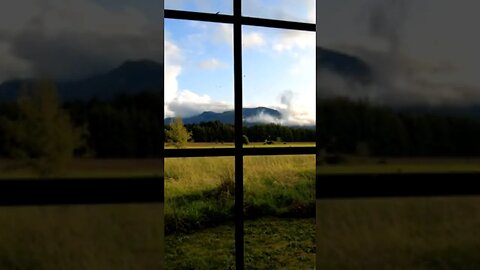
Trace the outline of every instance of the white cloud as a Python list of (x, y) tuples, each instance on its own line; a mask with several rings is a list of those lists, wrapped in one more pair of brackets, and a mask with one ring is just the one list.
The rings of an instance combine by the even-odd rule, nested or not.
[[(182, 65), (184, 61), (183, 50), (167, 38), (165, 42), (165, 117), (172, 117), (176, 116), (185, 117), (189, 117), (207, 111), (221, 112), (232, 109), (232, 105), (225, 102), (212, 100), (211, 96), (198, 94), (190, 90), (184, 89), (180, 89), (178, 78), (181, 74), (182, 70)], [(209, 67), (221, 65), (219, 61), (215, 59), (210, 59), (204, 63)]]
[(199, 63), (199, 67), (202, 69), (210, 70), (222, 68), (226, 66), (225, 64), (214, 58), (213, 58), (211, 59), (210, 59), (203, 61)]
[(259, 103), (251, 102), (244, 104), (244, 107), (250, 108), (259, 107), (266, 107), (274, 109), (281, 113), (281, 118), (279, 119), (275, 118), (270, 115), (263, 112), (251, 117), (245, 119), (245, 121), (250, 122), (273, 123), (283, 125), (298, 125), (302, 126), (315, 125), (315, 98), (312, 99), (311, 94), (304, 92), (298, 92), (290, 90), (285, 90), (278, 95), (278, 100), (272, 102), (268, 104), (264, 102)]
[(316, 45), (315, 36), (312, 32), (294, 31), (283, 31), (275, 41), (272, 46), (273, 49), (278, 52), (291, 51), (294, 49), (299, 49), (304, 50), (310, 48), (314, 48)]
[(233, 47), (233, 29), (231, 25), (225, 24), (215, 24), (216, 29), (215, 30), (213, 37), (215, 41), (219, 42), (226, 43), (231, 47)]
[(316, 1), (309, 1), (309, 5), (307, 7), (308, 11), (307, 20), (308, 22), (315, 23), (316, 21), (316, 6), (315, 8)]
[[(164, 89), (165, 103), (168, 104), (177, 96), (179, 91), (178, 86), (178, 77), (182, 70), (181, 64), (182, 58), (182, 53), (179, 47), (170, 41), (166, 39), (165, 42), (165, 71), (164, 69), (165, 77), (165, 87)], [(173, 114), (173, 112), (169, 110), (167, 104), (165, 107), (165, 115), (169, 116)]]
[(210, 96), (206, 95), (200, 95), (191, 91), (187, 90), (183, 90), (177, 94), (172, 101), (168, 103), (168, 108), (172, 113), (170, 116), (188, 117), (200, 114), (201, 113), (207, 111), (221, 112), (234, 109), (232, 105), (225, 102), (217, 101), (212, 100)]
[(248, 48), (259, 47), (264, 46), (266, 42), (264, 37), (261, 33), (252, 31), (253, 32), (248, 32), (243, 34), (243, 41), (242, 43), (244, 48)]

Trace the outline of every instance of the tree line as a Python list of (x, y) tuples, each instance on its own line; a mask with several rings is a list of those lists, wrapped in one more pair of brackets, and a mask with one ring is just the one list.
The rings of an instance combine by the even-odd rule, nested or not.
[[(17, 102), (0, 103), (0, 156), (5, 157), (25, 156), (34, 158), (45, 154), (43, 147), (48, 146), (51, 152), (48, 157), (63, 156), (71, 149), (76, 156), (86, 156), (100, 158), (143, 158), (159, 156), (165, 142), (161, 140), (162, 132), (167, 132), (171, 128), (167, 125), (165, 130), (161, 130), (163, 99), (160, 91), (148, 91), (136, 94), (118, 96), (109, 101), (92, 99), (88, 101), (67, 102), (60, 105), (49, 86), (42, 86), (49, 91), (43, 91), (44, 98), (34, 97), (21, 99)], [(480, 120), (472, 117), (396, 111), (390, 108), (344, 99), (325, 99), (318, 102), (317, 119), (319, 134), (312, 128), (292, 127), (270, 124), (244, 125), (242, 132), (246, 141), (254, 142), (275, 141), (289, 142), (314, 141), (318, 138), (320, 147), (331, 153), (358, 153), (379, 156), (480, 156)], [(217, 121), (185, 125), (193, 141), (198, 142), (234, 142), (234, 126)]]
[(480, 119), (473, 117), (457, 115), (434, 113), (420, 113), (397, 110), (384, 106), (377, 106), (361, 101), (353, 101), (343, 98), (323, 100), (318, 103), (318, 111), (316, 123), (320, 131), (319, 136), (320, 147), (325, 149), (329, 152), (348, 153), (366, 152), (371, 155), (381, 156), (480, 156)]
[[(242, 132), (247, 137), (249, 142), (263, 142), (267, 141), (286, 142), (315, 142), (315, 129), (311, 128), (292, 127), (284, 126), (277, 124), (261, 124), (247, 125), (245, 122)], [(184, 126), (192, 133), (192, 140), (196, 142), (233, 142), (235, 137), (235, 129), (234, 125), (228, 124), (218, 121), (213, 121), (194, 124), (188, 124)]]

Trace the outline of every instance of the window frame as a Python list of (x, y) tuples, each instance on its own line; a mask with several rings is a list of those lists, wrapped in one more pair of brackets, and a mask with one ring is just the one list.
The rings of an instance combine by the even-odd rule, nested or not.
[[(320, 174), (318, 160), (320, 142), (317, 136), (316, 147), (268, 148), (243, 148), (241, 132), (235, 132), (235, 148), (215, 149), (164, 149), (158, 157), (162, 162), (166, 158), (185, 157), (235, 156), (235, 186), (235, 225), (236, 269), (244, 269), (243, 214), (243, 157), (258, 155), (293, 155), (316, 154), (316, 202), (335, 199), (359, 199), (375, 197), (385, 198), (402, 197), (476, 196), (480, 195), (480, 186), (476, 182), (480, 177), (480, 171), (441, 173), (397, 173), (375, 174), (370, 173), (330, 174)], [(0, 179), (0, 206), (4, 207), (77, 205), (126, 204), (164, 204), (164, 168), (162, 164), (160, 175), (149, 177), (100, 178), (8, 179)], [(316, 31), (315, 24), (246, 17), (241, 16), (241, 0), (234, 0), (234, 15), (227, 15), (171, 10), (162, 10), (161, 18), (193, 20), (234, 24), (234, 48), (235, 92), (235, 127), (242, 126), (242, 106), (241, 45), (241, 26), (246, 25), (295, 30)], [(317, 124), (316, 129), (317, 134), (322, 132)], [(164, 131), (165, 124), (161, 122), (161, 126)], [(316, 105), (317, 115), (320, 109)], [(318, 89), (316, 102), (318, 105)], [(163, 132), (160, 139), (164, 140)]]
[[(307, 23), (279, 20), (251, 17), (242, 16), (242, 0), (231, 0), (233, 3), (233, 15), (227, 15), (189, 11), (164, 9), (164, 19), (170, 19), (222, 23), (233, 25), (233, 53), (234, 75), (234, 110), (235, 144), (234, 148), (216, 149), (165, 149), (165, 158), (184, 157), (206, 157), (233, 156), (235, 159), (235, 204), (234, 208), (235, 218), (235, 253), (236, 269), (244, 269), (244, 226), (243, 199), (244, 195), (243, 186), (243, 160), (245, 156), (270, 155), (303, 155), (316, 153), (316, 147), (286, 147), (252, 148), (244, 148), (242, 139), (243, 121), (242, 109), (243, 107), (243, 84), (242, 67), (243, 63), (242, 54), (242, 26), (252, 26), (281, 29), (286, 30), (298, 30), (303, 31), (316, 32), (316, 25), (311, 23)], [(162, 130), (165, 129), (164, 123), (162, 123)]]

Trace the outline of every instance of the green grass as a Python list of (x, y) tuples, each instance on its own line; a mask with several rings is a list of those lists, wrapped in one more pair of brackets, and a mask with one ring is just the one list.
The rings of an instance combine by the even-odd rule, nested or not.
[[(315, 219), (292, 219), (264, 218), (258, 220), (245, 222), (245, 261), (246, 269), (314, 269), (315, 252), (313, 238), (315, 227)], [(234, 241), (234, 224), (229, 224), (202, 230), (192, 234), (183, 234), (167, 236), (166, 241), (167, 248), (166, 252), (167, 264), (167, 269), (234, 269), (235, 258)]]
[(318, 252), (317, 263), (317, 269), (350, 269), (354, 270), (369, 269), (432, 269), (452, 269), (459, 270), (480, 269), (480, 239), (476, 236), (480, 234), (480, 198), (420, 198), (398, 199), (373, 199), (351, 200), (317, 201), (317, 233), (318, 237), (317, 248)]
[[(244, 158), (244, 205), (246, 221), (245, 231), (246, 257), (247, 269), (312, 269), (314, 264), (314, 187), (315, 183), (314, 156), (300, 156), (250, 157)], [(216, 158), (187, 158), (167, 159), (165, 165), (165, 221), (167, 264), (169, 269), (230, 269), (234, 263), (234, 228), (232, 224), (234, 219), (234, 159), (230, 156)]]
[[(318, 249), (317, 265), (319, 269), (479, 269), (480, 242), (475, 235), (480, 235), (480, 198), (445, 198), (431, 199), (413, 198), (411, 199), (341, 200), (317, 202), (317, 218)], [(118, 206), (80, 206), (1, 208), (0, 217), (0, 269), (158, 269), (163, 262), (158, 259), (162, 250), (162, 208), (151, 205), (122, 205)], [(246, 259), (247, 269), (314, 269), (315, 159), (313, 155), (298, 156), (250, 157), (244, 158), (245, 227)], [(167, 269), (230, 269), (234, 259), (233, 247), (234, 157), (212, 158), (174, 158), (165, 160), (165, 220)], [(419, 158), (413, 159), (387, 158), (385, 164), (377, 164), (378, 159), (348, 157), (348, 164), (322, 166), (319, 173), (372, 173), (478, 171), (480, 159)], [(162, 160), (74, 160), (65, 173), (69, 177), (99, 177), (150, 176), (158, 174)], [(8, 178), (15, 174), (29, 177), (29, 171), (12, 170), (2, 173), (1, 178)], [(0, 166), (5, 165), (10, 161), (0, 161)]]
[[(222, 157), (218, 158), (182, 158), (166, 160), (165, 181), (165, 218), (167, 234), (178, 231), (185, 232), (191, 230), (217, 226), (233, 219), (234, 195), (234, 160), (230, 157)], [(246, 157), (244, 163), (244, 200), (245, 216), (250, 219), (267, 216), (295, 217), (314, 217), (314, 190), (315, 180), (313, 156), (283, 156), (279, 157)]]

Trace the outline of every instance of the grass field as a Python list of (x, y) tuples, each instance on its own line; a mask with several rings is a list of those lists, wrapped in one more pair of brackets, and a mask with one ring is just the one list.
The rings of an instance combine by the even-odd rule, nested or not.
[(318, 201), (316, 209), (317, 219), (318, 249), (317, 263), (318, 269), (432, 269), (442, 269), (471, 270), (480, 268), (480, 241), (477, 236), (480, 232), (480, 198), (476, 197), (465, 198), (419, 198), (397, 199), (377, 199)]
[[(246, 157), (244, 161), (244, 204), (246, 221), (246, 259), (250, 269), (266, 269), (270, 267), (277, 269), (296, 269), (302, 264), (307, 269), (314, 268), (314, 209), (315, 205), (314, 194), (315, 177), (313, 156), (282, 156), (280, 157)], [(234, 190), (234, 159), (230, 157), (220, 157), (216, 158), (183, 158), (167, 159), (165, 165), (165, 222), (167, 265), (169, 269), (229, 269), (234, 263), (234, 228), (233, 224)], [(295, 257), (302, 258), (298, 262)], [(190, 268), (193, 264), (197, 268)]]
[[(313, 269), (317, 250), (317, 266), (321, 269), (479, 269), (480, 241), (474, 236), (480, 233), (480, 198), (461, 198), (340, 200), (316, 202), (318, 244), (315, 248), (314, 155), (302, 156), (248, 157), (244, 159), (246, 234), (245, 240), (247, 269)], [(162, 251), (162, 231), (165, 226), (166, 269), (231, 269), (234, 262), (234, 229), (233, 222), (234, 157), (213, 158), (174, 158), (165, 160), (165, 224), (161, 221), (162, 208), (156, 205), (30, 207), (4, 207), (0, 213), (0, 269), (160, 269), (162, 262), (159, 258)], [(385, 164), (378, 164), (378, 160), (350, 157), (347, 164), (321, 166), (320, 173), (328, 173), (438, 171), (479, 171), (480, 159), (387, 158)], [(160, 174), (160, 160), (91, 160), (74, 160), (65, 173), (68, 177), (113, 177)], [(9, 161), (0, 161), (0, 167), (11, 169), (1, 174), (2, 179), (14, 176), (29, 177), (32, 173), (13, 169)]]
[(160, 258), (163, 248), (161, 209), (160, 205), (97, 205), (95, 206), (54, 206), (32, 207), (2, 207), (0, 211), (0, 269), (11, 270), (83, 270), (87, 269), (94, 270), (117, 269), (121, 270), (138, 269), (161, 269), (164, 263)]

